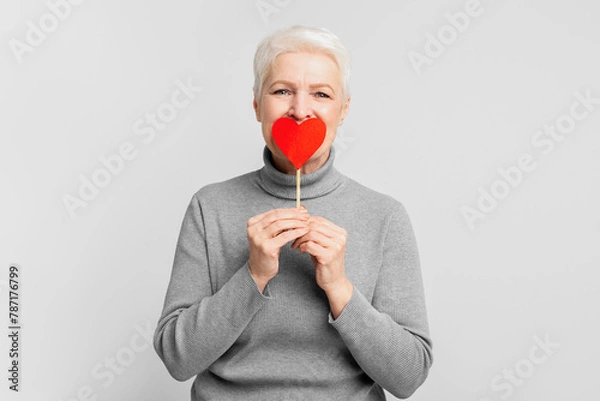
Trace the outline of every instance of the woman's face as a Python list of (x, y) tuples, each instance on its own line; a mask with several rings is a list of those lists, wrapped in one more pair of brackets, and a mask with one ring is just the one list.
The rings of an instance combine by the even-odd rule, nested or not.
[(322, 145), (302, 168), (304, 174), (315, 171), (323, 165), (327, 160), (330, 148), (335, 138), (337, 126), (341, 125), (348, 111), (350, 98), (345, 99), (343, 94), (342, 81), (340, 73), (336, 63), (330, 56), (318, 53), (298, 52), (278, 55), (271, 66), (262, 88), (260, 98), (254, 100), (254, 107), (257, 119), (262, 125), (262, 131), (267, 147), (272, 151), (274, 164), (280, 171), (290, 174), (294, 174), (296, 169), (280, 150), (275, 143), (272, 136), (272, 127), (274, 122), (280, 118), (285, 117), (293, 119), (299, 124), (310, 118), (318, 118), (326, 124), (326, 136)]

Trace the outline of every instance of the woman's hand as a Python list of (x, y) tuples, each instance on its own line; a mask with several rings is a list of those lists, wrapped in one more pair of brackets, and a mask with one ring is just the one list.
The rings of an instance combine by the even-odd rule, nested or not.
[(309, 221), (308, 232), (294, 241), (291, 248), (298, 249), (301, 253), (310, 253), (315, 269), (317, 285), (324, 290), (329, 300), (332, 317), (337, 318), (352, 296), (353, 287), (347, 278), (344, 271), (344, 260), (347, 237), (347, 231), (322, 217), (311, 216)]
[(290, 209), (275, 209), (250, 218), (247, 225), (247, 232), (250, 254), (248, 263), (251, 274), (262, 293), (266, 284), (278, 273), (280, 249), (287, 243), (300, 237), (308, 232), (308, 223), (310, 217), (305, 208), (292, 208)]

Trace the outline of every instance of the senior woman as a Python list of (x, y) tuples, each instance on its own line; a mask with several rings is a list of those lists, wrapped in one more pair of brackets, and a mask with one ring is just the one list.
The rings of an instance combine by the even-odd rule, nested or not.
[[(183, 220), (164, 306), (154, 337), (154, 346), (173, 378), (183, 381), (196, 376), (191, 389), (191, 400), (385, 400), (384, 388), (401, 399), (410, 396), (424, 381), (433, 360), (417, 248), (408, 216), (400, 202), (369, 189), (341, 174), (333, 167), (335, 153), (332, 142), (349, 109), (349, 55), (337, 37), (327, 30), (297, 26), (275, 32), (259, 43), (254, 60), (254, 108), (266, 145), (263, 155), (264, 168), (224, 182), (208, 185), (193, 195)], [(295, 208), (295, 168), (274, 143), (271, 130), (274, 122), (285, 116), (299, 123), (315, 117), (326, 123), (326, 140), (302, 168), (302, 208)]]

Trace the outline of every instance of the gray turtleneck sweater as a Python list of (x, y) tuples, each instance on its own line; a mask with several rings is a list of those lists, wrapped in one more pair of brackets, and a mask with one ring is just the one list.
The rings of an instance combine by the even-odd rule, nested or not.
[(249, 273), (247, 262), (249, 255), (246, 231), (248, 219), (269, 209), (295, 207), (295, 176), (283, 174), (274, 168), (269, 151), (265, 147), (263, 168), (227, 181), (206, 186), (193, 195), (183, 220), (163, 310), (154, 337), (154, 347), (172, 376), (180, 382), (196, 376), (191, 392), (191, 400), (386, 400), (382, 387), (401, 399), (410, 396), (424, 381), (432, 362), (432, 355), (417, 247), (409, 219), (402, 205), (390, 197), (375, 192), (342, 175), (333, 167), (334, 149), (325, 165), (316, 172), (302, 176), (302, 203), (312, 215), (322, 216), (348, 231), (345, 260), (345, 274), (355, 287), (352, 297), (339, 317), (333, 321), (325, 294), (317, 285), (310, 256), (291, 249), (289, 244), (281, 249), (279, 271), (261, 293)]

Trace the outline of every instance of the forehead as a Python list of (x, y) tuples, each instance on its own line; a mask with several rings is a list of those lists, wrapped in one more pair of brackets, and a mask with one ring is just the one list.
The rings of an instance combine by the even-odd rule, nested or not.
[(341, 74), (336, 62), (331, 56), (321, 53), (298, 52), (282, 53), (276, 57), (271, 66), (267, 81), (272, 82), (278, 80), (285, 80), (298, 83), (320, 81), (326, 83), (341, 85)]

